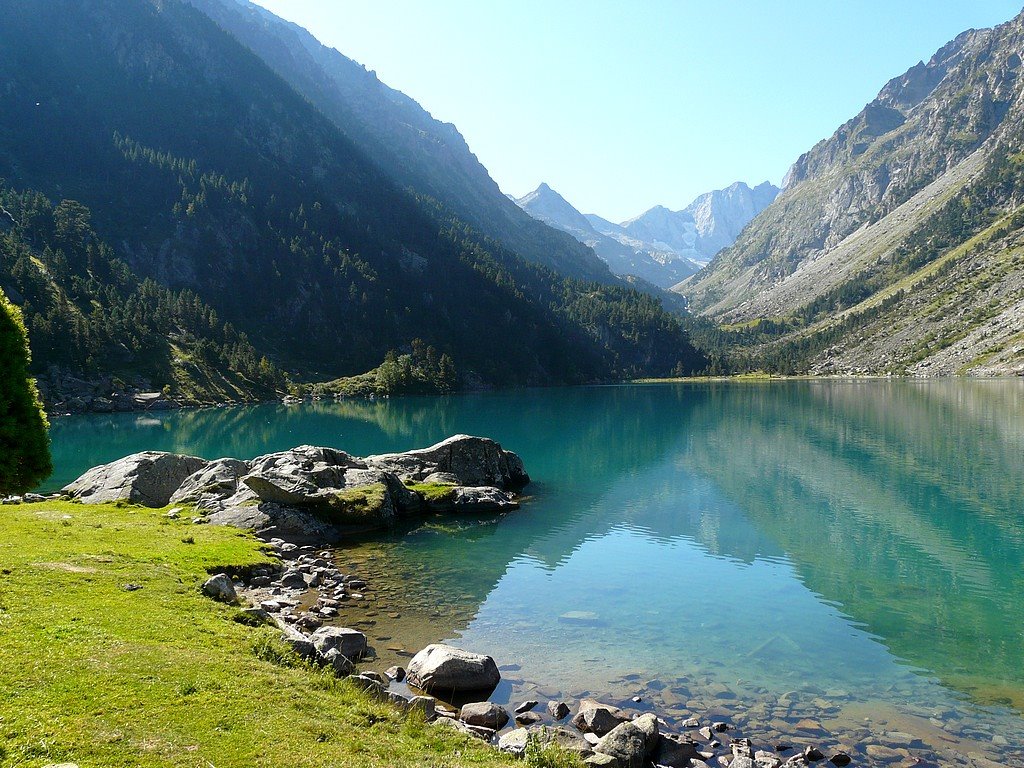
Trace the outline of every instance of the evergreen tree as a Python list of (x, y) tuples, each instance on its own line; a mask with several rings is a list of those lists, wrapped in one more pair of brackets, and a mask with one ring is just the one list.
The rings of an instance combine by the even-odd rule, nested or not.
[(36, 486), (52, 472), (46, 421), (34, 384), (28, 377), (29, 352), (25, 329), (20, 312), (0, 290), (0, 416), (0, 495), (25, 492)]

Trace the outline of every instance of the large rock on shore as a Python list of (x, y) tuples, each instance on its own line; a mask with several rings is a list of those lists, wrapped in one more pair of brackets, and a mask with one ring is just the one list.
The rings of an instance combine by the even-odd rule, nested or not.
[(572, 720), (572, 724), (579, 730), (585, 733), (593, 733), (599, 736), (604, 736), (620, 724), (629, 720), (628, 716), (619, 709), (610, 705), (606, 705), (591, 699), (584, 699), (580, 704), (579, 710)]
[(222, 458), (208, 463), (202, 469), (187, 477), (184, 481), (170, 497), (169, 504), (190, 504), (203, 508), (209, 505), (215, 506), (217, 502), (233, 496), (237, 493), (240, 479), (249, 472), (249, 463), (231, 458)]
[(435, 692), (439, 694), (452, 693), (492, 691), (500, 680), (500, 675), (493, 657), (473, 653), (444, 644), (431, 644), (415, 655), (408, 666), (407, 679), (409, 684), (431, 693)]
[(658, 726), (656, 716), (649, 713), (639, 717), (633, 721), (621, 723), (600, 739), (594, 747), (594, 752), (615, 758), (621, 768), (643, 768), (658, 744)]
[(209, 521), (294, 539), (325, 542), (337, 540), (345, 529), (385, 527), (400, 517), (417, 513), (506, 512), (519, 506), (505, 489), (517, 488), (529, 481), (519, 457), (486, 438), (457, 435), (429, 448), (362, 459), (331, 447), (303, 446), (262, 456), (248, 462), (229, 458), (207, 461), (194, 457), (155, 452), (140, 453), (91, 470), (63, 490), (86, 503), (125, 501), (152, 507), (189, 503), (206, 513)]
[(330, 650), (336, 650), (352, 661), (356, 661), (362, 658), (366, 653), (368, 648), (367, 639), (363, 633), (353, 629), (341, 627), (327, 626), (316, 630), (310, 638), (318, 654), (324, 657)]
[(95, 504), (123, 501), (155, 508), (166, 506), (173, 495), (191, 475), (201, 471), (207, 466), (207, 462), (200, 458), (163, 452), (143, 452), (128, 456), (112, 463), (93, 468), (72, 483), (64, 487), (63, 492), (84, 503)]
[(531, 482), (519, 456), (502, 448), (500, 444), (490, 439), (465, 435), (455, 435), (428, 448), (410, 451), (399, 454), (387, 454), (367, 457), (367, 464), (394, 472), (401, 477), (421, 482), (433, 473), (443, 473), (456, 477), (461, 486), (487, 486), (505, 489), (516, 489)]

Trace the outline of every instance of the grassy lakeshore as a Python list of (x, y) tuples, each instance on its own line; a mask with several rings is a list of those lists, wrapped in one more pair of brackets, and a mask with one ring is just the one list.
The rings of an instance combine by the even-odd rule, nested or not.
[(238, 609), (205, 599), (197, 589), (212, 568), (251, 566), (269, 561), (258, 540), (237, 530), (166, 519), (160, 510), (50, 502), (0, 507), (3, 534), (0, 543), (0, 766), (36, 767), (69, 761), (84, 768), (126, 766), (185, 766), (207, 768), (301, 766), (490, 766), (511, 764), (513, 760), (449, 730), (433, 728), (367, 696), (343, 680), (299, 662), (278, 640), (274, 628), (240, 624)]

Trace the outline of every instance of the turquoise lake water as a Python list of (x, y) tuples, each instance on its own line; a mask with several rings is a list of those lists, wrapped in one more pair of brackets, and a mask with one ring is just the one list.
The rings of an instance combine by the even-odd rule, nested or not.
[(180, 412), (59, 418), (51, 429), (57, 473), (47, 486), (58, 487), (89, 467), (142, 449), (245, 458), (306, 443), (336, 446), (358, 455), (422, 447), (458, 432), (490, 436), (521, 455), (533, 479), (521, 511), (500, 518), (428, 520), (342, 548), (338, 556), (365, 571), (382, 605), (360, 617), (384, 661), (426, 642), (447, 639), (494, 656), (507, 670), (495, 700), (592, 695), (625, 702), (634, 695), (670, 720), (698, 711), (730, 719), (756, 740), (800, 736), (794, 725), (810, 717), (823, 726), (807, 742), (861, 749), (869, 741), (901, 752), (856, 755), (860, 764), (882, 764), (914, 755), (944, 765), (1024, 764), (1024, 381), (898, 381), (675, 384), (519, 391), (432, 399), (278, 405)]

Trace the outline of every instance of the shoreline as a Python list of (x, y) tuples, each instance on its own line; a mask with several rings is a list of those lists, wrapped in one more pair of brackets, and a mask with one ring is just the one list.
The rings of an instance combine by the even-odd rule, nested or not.
[[(509, 721), (499, 729), (475, 727), (464, 731), (496, 748), (516, 744), (542, 728), (556, 729), (566, 743), (585, 750), (578, 737), (594, 748), (598, 734), (587, 734), (572, 722), (593, 701), (630, 721), (653, 713), (663, 734), (679, 740), (695, 759), (715, 766), (721, 758), (731, 758), (730, 768), (750, 767), (738, 757), (748, 759), (759, 768), (817, 763), (824, 765), (911, 766), (954, 765), (977, 766), (1011, 765), (999, 744), (950, 734), (932, 711), (904, 709), (889, 701), (850, 698), (844, 691), (799, 687), (780, 696), (750, 694), (741, 687), (724, 685), (710, 678), (699, 683), (700, 673), (654, 675), (640, 670), (622, 674), (617, 690), (568, 689), (527, 678), (520, 663), (494, 658), (503, 677), (502, 688), (487, 699), (508, 713)], [(366, 635), (372, 655), (356, 663), (353, 673), (383, 682), (383, 694), (409, 699), (426, 693), (391, 676), (397, 666), (404, 668), (417, 651), (433, 643), (445, 642), (429, 619), (410, 633), (407, 614), (427, 615), (420, 606), (411, 606), (376, 568), (359, 569), (371, 560), (361, 549), (375, 543), (369, 536), (366, 541), (317, 550), (311, 546), (299, 547), (277, 540), (269, 542), (279, 551), (283, 545), (289, 552), (281, 554), (284, 572), (293, 573), (294, 562), (316, 574), (327, 559), (337, 573), (345, 572), (344, 584), (355, 584), (357, 596), (339, 602), (325, 601), (318, 587), (288, 591), (274, 620), (307, 631), (324, 626), (348, 627)], [(460, 729), (458, 702), (441, 698), (436, 711)], [(267, 594), (263, 589), (240, 589), (240, 595), (260, 605), (275, 598)], [(967, 759), (956, 763), (942, 750), (952, 739)], [(767, 700), (787, 713), (782, 721), (764, 708)], [(523, 721), (517, 721), (519, 705), (536, 700)], [(569, 707), (563, 718), (553, 714), (560, 703)], [(489, 654), (490, 649), (470, 649)]]
[[(110, 399), (96, 407), (92, 406), (74, 410), (58, 407), (66, 405), (66, 401), (55, 403), (44, 402), (44, 408), (49, 419), (60, 419), (74, 416), (105, 415), (120, 413), (156, 413), (234, 408), (275, 403), (290, 406), (314, 402), (342, 402), (346, 401), (373, 402), (414, 399), (440, 399), (463, 395), (515, 391), (627, 386), (633, 385), (722, 383), (766, 383), (800, 381), (919, 381), (923, 382), (953, 380), (988, 381), (1007, 381), (1020, 380), (1022, 375), (975, 376), (956, 374), (937, 376), (882, 374), (817, 375), (813, 374), (784, 375), (778, 374), (750, 374), (746, 373), (717, 376), (650, 377), (584, 384), (561, 384), (464, 390), (443, 394), (402, 394), (375, 396), (353, 396), (349, 395), (323, 396), (306, 395), (301, 397), (290, 395), (261, 399), (206, 403), (187, 401), (177, 401), (170, 397), (141, 402), (135, 402), (135, 395), (129, 395), (114, 407), (110, 406)], [(135, 393), (142, 395), (156, 393)]]

